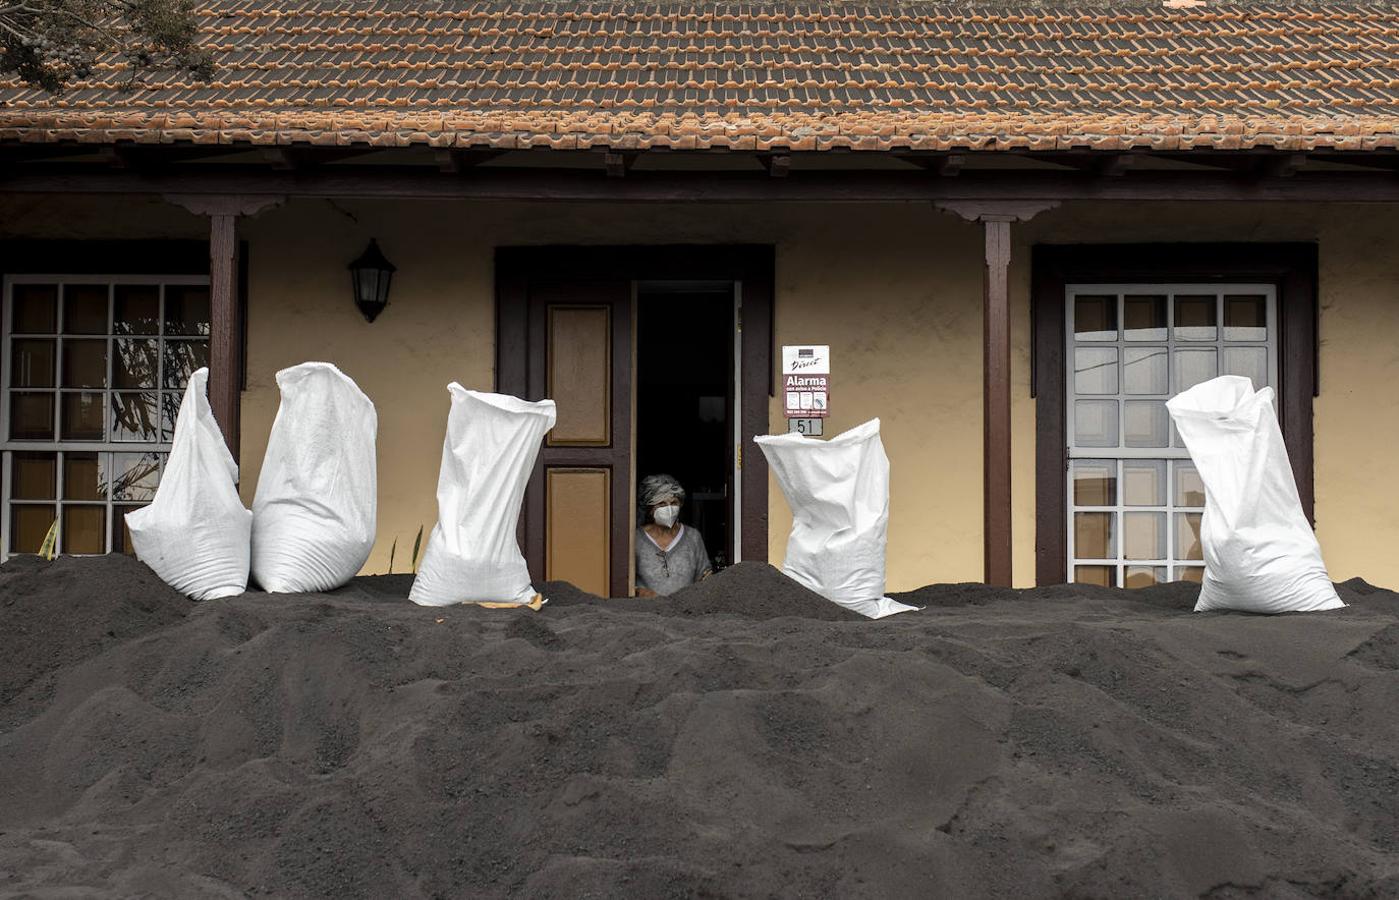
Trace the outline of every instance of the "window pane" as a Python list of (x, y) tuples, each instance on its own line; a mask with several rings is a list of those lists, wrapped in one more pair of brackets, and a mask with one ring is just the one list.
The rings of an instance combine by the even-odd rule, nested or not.
[(106, 509), (105, 505), (83, 506), (65, 505), (63, 509), (62, 544), (61, 551), (70, 554), (99, 554), (105, 552), (105, 529)]
[(155, 442), (159, 440), (159, 395), (155, 392), (136, 393), (113, 393), (111, 397), (112, 415), (111, 440), (121, 442), (130, 441)]
[(46, 505), (31, 505), (11, 504), (11, 530), (9, 551), (13, 553), (38, 553), (44, 540), (56, 517), (54, 507)]
[(1115, 566), (1089, 565), (1091, 566), (1075, 566), (1074, 571), (1074, 579), (1075, 583), (1094, 585), (1105, 587), (1114, 587), (1116, 582)]
[(1175, 338), (1179, 340), (1215, 340), (1217, 336), (1217, 301), (1214, 295), (1177, 295), (1175, 299)]
[(62, 349), (63, 357), (63, 368), (62, 386), (70, 388), (102, 388), (106, 386), (107, 372), (107, 341), (103, 339), (87, 340), (64, 340)]
[(1072, 464), (1074, 495), (1073, 503), (1078, 506), (1111, 506), (1116, 504), (1116, 462), (1111, 460), (1074, 460)]
[(1203, 507), (1205, 503), (1205, 492), (1203, 483), (1192, 461), (1185, 460), (1174, 462), (1175, 494), (1175, 505), (1182, 507)]
[(63, 314), (62, 331), (66, 334), (106, 334), (108, 322), (108, 286), (104, 285), (65, 284), (63, 290)]
[(1173, 363), (1175, 378), (1174, 392), (1180, 393), (1196, 385), (1217, 377), (1217, 351), (1213, 348), (1196, 348), (1173, 351)]
[(19, 334), (56, 334), (56, 323), (57, 285), (23, 285), (17, 284), (12, 287), (12, 324), (13, 332)]
[(182, 398), (182, 393), (167, 391), (161, 393), (161, 418), (160, 422), (161, 440), (167, 442), (173, 441), (174, 433)]
[(1150, 400), (1135, 400), (1124, 402), (1124, 435), (1125, 445), (1129, 447), (1166, 447), (1170, 437), (1168, 413), (1164, 401)]
[(73, 392), (62, 394), (62, 413), (61, 436), (62, 440), (102, 440), (104, 435), (104, 417), (103, 412), (104, 394), (100, 392)]
[(11, 342), (12, 362), (11, 386), (18, 388), (54, 387), (56, 343), (53, 339), (16, 339)]
[(1138, 395), (1147, 394), (1165, 395), (1169, 393), (1168, 370), (1168, 350), (1164, 347), (1133, 347), (1124, 349), (1124, 371), (1125, 393)]
[(159, 355), (159, 343), (155, 340), (127, 339), (114, 341), (115, 355), (113, 374), (113, 388), (126, 389), (157, 388)]
[(1124, 338), (1129, 341), (1163, 341), (1167, 339), (1167, 298), (1162, 295), (1125, 295), (1124, 300)]
[(1226, 340), (1251, 341), (1265, 341), (1267, 337), (1267, 306), (1265, 297), (1260, 295), (1226, 295), (1224, 299), (1225, 335)]
[(15, 499), (51, 500), (56, 498), (56, 476), (57, 468), (56, 453), (14, 452), (11, 457), (11, 497)]
[(1074, 516), (1075, 556), (1086, 559), (1112, 559), (1117, 557), (1113, 528), (1115, 513), (1103, 512), (1076, 512)]
[(124, 517), (126, 513), (142, 508), (142, 505), (117, 505), (112, 508), (113, 551), (129, 555), (136, 555), (130, 537), (130, 532), (125, 523)]
[(1125, 587), (1131, 589), (1142, 588), (1165, 582), (1166, 578), (1166, 569), (1162, 567), (1126, 566), (1124, 574)]
[(154, 453), (117, 453), (112, 455), (111, 490), (114, 499), (121, 500), (146, 502), (153, 499), (159, 483), (161, 458), (162, 454)]
[(1203, 555), (1200, 541), (1201, 513), (1176, 513), (1176, 547), (1175, 558), (1182, 560), (1203, 560)]
[(1131, 506), (1166, 506), (1166, 460), (1123, 460), (1124, 504)]
[(105, 500), (106, 489), (99, 454), (67, 452), (63, 456), (64, 482), (63, 496), (68, 500)]
[(1089, 394), (1106, 394), (1115, 395), (1118, 391), (1118, 357), (1116, 348), (1089, 348), (1075, 349), (1075, 393), (1082, 395)]
[(1081, 341), (1113, 341), (1117, 339), (1117, 297), (1113, 295), (1077, 295), (1074, 300), (1074, 325), (1075, 339)]
[(1267, 350), (1263, 347), (1227, 347), (1223, 352), (1224, 374), (1250, 377), (1254, 390), (1258, 390), (1268, 385), (1267, 366)]
[(1203, 583), (1204, 567), (1200, 566), (1176, 566), (1176, 580), (1197, 583)]
[(187, 384), (190, 376), (196, 369), (208, 366), (208, 345), (206, 341), (168, 340), (164, 343), (165, 355), (163, 375), (165, 388), (182, 390)]
[(115, 315), (113, 329), (114, 334), (152, 335), (157, 334), (159, 329), (159, 287), (155, 285), (117, 285), (114, 289)]
[(1081, 447), (1106, 447), (1118, 445), (1118, 437), (1117, 400), (1079, 400), (1074, 403), (1075, 416), (1074, 435), (1075, 445)]
[(1134, 560), (1151, 560), (1164, 559), (1166, 555), (1166, 514), (1162, 512), (1126, 512), (1124, 516), (1123, 553), (1124, 558)]
[(11, 392), (10, 405), (10, 437), (14, 440), (54, 440), (54, 395), (50, 393), (37, 393)]
[(165, 331), (167, 335), (186, 335), (205, 336), (209, 335), (210, 307), (209, 293), (207, 285), (190, 286), (186, 285), (167, 285), (165, 291)]

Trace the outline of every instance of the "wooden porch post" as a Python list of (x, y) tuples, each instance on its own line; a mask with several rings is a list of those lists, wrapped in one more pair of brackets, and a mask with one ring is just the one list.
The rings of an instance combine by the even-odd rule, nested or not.
[(212, 410), (235, 461), (239, 458), (240, 432), (240, 392), (243, 330), (239, 303), (237, 222), (239, 217), (250, 215), (280, 204), (284, 197), (205, 195), (167, 195), (166, 199), (209, 219), (210, 338), (208, 395)]
[(983, 455), (984, 579), (987, 584), (1005, 587), (1012, 586), (1012, 532), (1010, 340), (1008, 273), (1011, 251), (1009, 218), (983, 218), (985, 245), (983, 340)]
[(948, 202), (938, 202), (937, 207), (956, 214), (969, 221), (981, 223), (984, 231), (983, 305), (983, 521), (984, 583), (1008, 588), (1013, 585), (1010, 340), (1010, 312), (1008, 272), (1011, 255), (1011, 222), (1027, 220), (1058, 203)]

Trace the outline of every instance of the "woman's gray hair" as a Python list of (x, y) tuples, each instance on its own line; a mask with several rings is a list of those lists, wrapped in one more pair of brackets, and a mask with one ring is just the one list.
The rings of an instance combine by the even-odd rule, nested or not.
[(655, 474), (644, 478), (641, 482), (638, 491), (638, 499), (641, 509), (647, 513), (667, 497), (674, 497), (683, 504), (686, 494), (682, 486), (675, 478), (667, 474)]

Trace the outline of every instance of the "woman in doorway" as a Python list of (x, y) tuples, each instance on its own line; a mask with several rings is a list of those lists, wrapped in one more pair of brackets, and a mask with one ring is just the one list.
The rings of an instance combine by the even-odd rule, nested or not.
[(701, 535), (696, 529), (685, 527), (679, 520), (679, 512), (685, 498), (685, 491), (678, 481), (669, 475), (659, 474), (646, 477), (640, 484), (638, 497), (643, 519), (635, 537), (635, 561), (637, 597), (666, 596), (694, 583), (711, 574), (712, 566)]

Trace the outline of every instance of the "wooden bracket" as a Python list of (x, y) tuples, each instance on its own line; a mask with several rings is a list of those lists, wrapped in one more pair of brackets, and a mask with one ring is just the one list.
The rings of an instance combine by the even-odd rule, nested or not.
[(211, 216), (252, 216), (269, 209), (277, 207), (287, 201), (284, 195), (232, 194), (164, 194), (164, 199), (197, 215)]
[(771, 177), (778, 178), (786, 177), (790, 171), (791, 158), (789, 154), (780, 154), (761, 154), (758, 158)]
[(615, 151), (605, 151), (604, 156), (604, 162), (607, 176), (611, 178), (623, 178), (636, 160), (636, 153), (626, 153)]
[(1003, 221), (1008, 222), (1025, 222), (1042, 212), (1055, 208), (1060, 205), (1058, 201), (989, 201), (967, 200), (943, 200), (934, 202), (934, 206), (938, 209), (958, 216), (969, 222)]
[(435, 151), (435, 155), (439, 170), (444, 173), (459, 174), (502, 155), (505, 151), (492, 149), (456, 149), (442, 148)]

